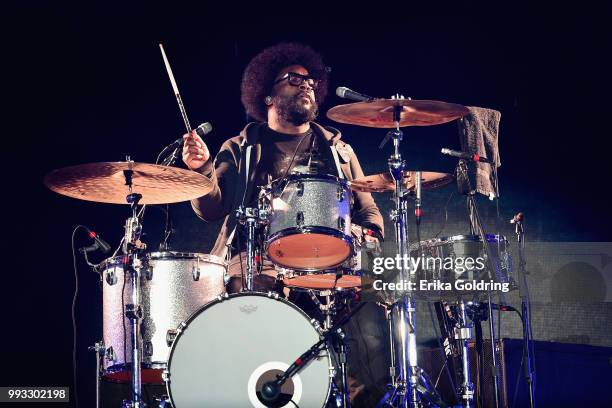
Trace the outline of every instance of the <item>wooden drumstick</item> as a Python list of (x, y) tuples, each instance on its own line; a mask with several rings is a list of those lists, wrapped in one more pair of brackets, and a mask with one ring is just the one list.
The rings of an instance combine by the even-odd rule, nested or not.
[(190, 133), (192, 129), (190, 125), (188, 117), (181, 98), (176, 82), (174, 78), (173, 73), (166, 55), (162, 44), (160, 43), (159, 45), (161, 52), (165, 65), (173, 90), (178, 103), (179, 107), (184, 123), (186, 127), (187, 133)]

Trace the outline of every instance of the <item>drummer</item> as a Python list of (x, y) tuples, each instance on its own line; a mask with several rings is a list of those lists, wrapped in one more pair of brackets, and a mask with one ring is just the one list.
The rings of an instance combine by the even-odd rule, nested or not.
[[(363, 171), (351, 146), (341, 140), (341, 133), (336, 129), (316, 123), (318, 108), (327, 95), (328, 71), (320, 55), (308, 46), (294, 43), (282, 43), (264, 50), (254, 57), (244, 71), (241, 87), (241, 99), (247, 113), (257, 121), (248, 124), (239, 135), (224, 142), (214, 161), (206, 144), (195, 132), (183, 135), (185, 142), (182, 154), (183, 161), (192, 170), (200, 172), (212, 181), (213, 189), (206, 195), (192, 201), (192, 207), (200, 218), (210, 221), (226, 217), (211, 254), (223, 257), (230, 246), (236, 249), (230, 262), (228, 292), (238, 292), (241, 288), (241, 272), (247, 268), (240, 260), (238, 253), (246, 247), (244, 239), (238, 241), (234, 231), (237, 223), (234, 212), (240, 205), (253, 206), (257, 203), (258, 187), (293, 173), (325, 174), (339, 176), (339, 170), (348, 181), (363, 176)], [(372, 304), (360, 311), (347, 326), (349, 346), (349, 381), (351, 385), (351, 397), (359, 393), (363, 406), (372, 406), (366, 398), (380, 396), (388, 379), (388, 368), (384, 320), (378, 307)], [(372, 244), (383, 238), (383, 218), (370, 193), (353, 191), (354, 203), (351, 216), (353, 223), (369, 229), (363, 238)], [(254, 277), (254, 290), (268, 291), (276, 284), (274, 267), (265, 267), (262, 274)], [(242, 261), (247, 259), (242, 251)], [(248, 168), (248, 184), (245, 173)]]
[[(212, 251), (213, 255), (224, 257), (230, 245), (237, 250), (230, 262), (228, 292), (237, 292), (241, 287), (241, 262), (238, 253), (246, 247), (243, 238), (237, 248), (237, 233), (233, 233), (237, 223), (234, 211), (241, 205), (256, 206), (258, 187), (293, 173), (324, 174), (339, 176), (340, 171), (348, 181), (363, 176), (363, 171), (351, 146), (341, 140), (340, 131), (317, 123), (318, 107), (326, 98), (328, 87), (328, 70), (319, 54), (307, 46), (295, 43), (282, 43), (264, 50), (254, 57), (244, 71), (241, 87), (241, 99), (248, 115), (257, 120), (246, 125), (239, 135), (225, 141), (214, 161), (206, 144), (195, 131), (184, 135), (185, 142), (181, 158), (189, 169), (200, 172), (211, 180), (213, 188), (209, 193), (190, 202), (197, 216), (209, 222), (225, 217), (220, 233)], [(374, 242), (383, 237), (383, 218), (370, 193), (353, 191), (352, 222), (368, 229), (365, 240)], [(271, 267), (262, 275), (254, 277), (254, 290), (268, 290), (274, 283), (275, 273)], [(247, 168), (249, 182), (245, 181)]]

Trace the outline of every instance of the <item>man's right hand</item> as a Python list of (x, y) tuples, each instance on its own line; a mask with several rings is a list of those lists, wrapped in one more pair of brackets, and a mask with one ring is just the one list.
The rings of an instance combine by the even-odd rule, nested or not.
[(210, 153), (206, 145), (198, 134), (194, 130), (189, 133), (183, 135), (184, 145), (183, 143), (182, 159), (189, 169), (196, 170), (202, 167), (210, 157)]

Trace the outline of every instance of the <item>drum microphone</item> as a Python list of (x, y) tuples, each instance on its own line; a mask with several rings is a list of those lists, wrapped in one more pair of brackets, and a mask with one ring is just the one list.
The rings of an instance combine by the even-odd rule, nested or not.
[(484, 157), (482, 157), (477, 154), (471, 154), (460, 151), (453, 150), (446, 148), (442, 148), (440, 153), (447, 155), (458, 158), (462, 159), (469, 160), (476, 162), (487, 163), (491, 164), (490, 160)]
[(514, 224), (519, 223), (523, 221), (524, 216), (522, 212), (520, 212), (514, 216), (510, 221), (511, 224)]
[[(211, 132), (212, 132), (212, 126), (210, 122), (207, 122), (200, 124), (195, 130), (197, 134), (201, 137), (203, 137)], [(174, 142), (175, 144), (177, 143), (181, 146), (183, 145), (184, 141), (185, 140), (181, 137)]]
[(111, 246), (98, 235), (98, 234), (86, 227), (85, 228), (90, 238), (94, 239), (94, 244), (84, 248), (81, 248), (81, 252), (89, 252), (94, 250), (99, 249), (105, 254), (111, 252)]
[(338, 87), (336, 90), (336, 95), (342, 98), (344, 98), (362, 102), (368, 102), (374, 100), (376, 98), (356, 92), (346, 87)]
[[(199, 136), (203, 137), (211, 132), (212, 132), (212, 126), (210, 122), (206, 122), (201, 124), (196, 128), (194, 129)], [(178, 145), (180, 147), (184, 144), (184, 140), (182, 136), (173, 142), (167, 147), (170, 147), (174, 145)]]

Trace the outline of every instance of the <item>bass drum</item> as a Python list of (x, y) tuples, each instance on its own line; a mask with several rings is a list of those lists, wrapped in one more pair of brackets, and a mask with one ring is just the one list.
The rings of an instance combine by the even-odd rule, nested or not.
[(324, 407), (328, 399), (333, 369), (327, 349), (301, 369), (281, 387), (281, 398), (274, 403), (266, 405), (260, 395), (261, 387), (267, 382), (273, 380), (319, 340), (320, 333), (305, 313), (296, 306), (274, 294), (254, 293), (243, 293), (223, 297), (206, 305), (183, 324), (172, 346), (165, 378), (171, 402), (175, 408), (226, 407), (283, 407), (318, 408)]

